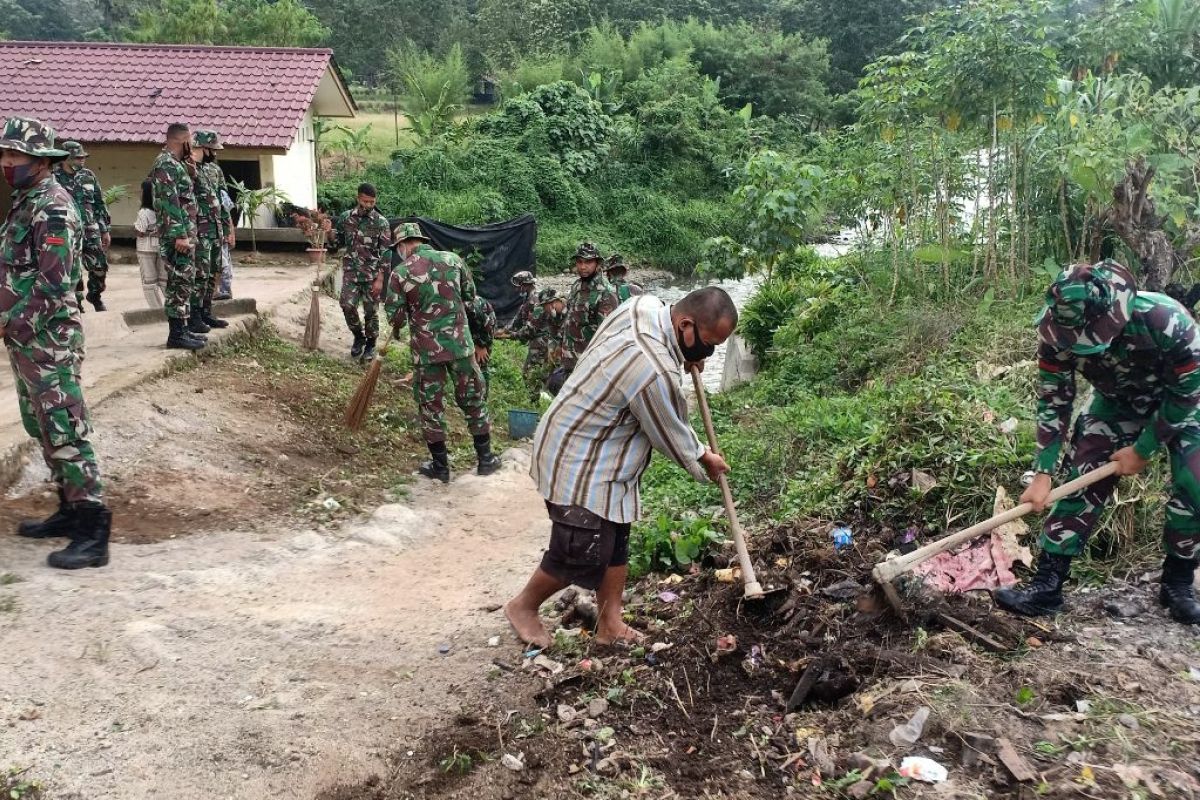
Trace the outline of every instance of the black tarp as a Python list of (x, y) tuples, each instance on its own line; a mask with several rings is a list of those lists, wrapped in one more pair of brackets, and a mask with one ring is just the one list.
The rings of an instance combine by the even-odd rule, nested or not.
[(522, 302), (522, 298), (510, 282), (511, 276), (521, 270), (535, 271), (535, 248), (537, 236), (537, 224), (533, 215), (527, 214), (508, 221), (475, 227), (455, 226), (424, 217), (410, 217), (391, 221), (393, 229), (401, 222), (418, 222), (436, 249), (454, 252), (463, 257), (471, 267), (477, 290), (493, 305), (499, 322), (504, 325), (515, 316)]

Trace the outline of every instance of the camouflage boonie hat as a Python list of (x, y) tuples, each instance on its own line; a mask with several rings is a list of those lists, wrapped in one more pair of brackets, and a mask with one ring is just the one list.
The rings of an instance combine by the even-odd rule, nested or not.
[(35, 119), (15, 116), (7, 119), (0, 135), (0, 149), (9, 149), (35, 157), (45, 157), (57, 161), (68, 157), (67, 151), (55, 148), (55, 132), (51, 127)]
[(605, 266), (605, 271), (607, 272), (620, 271), (627, 272), (629, 268), (627, 264), (624, 261), (623, 256), (619, 253), (613, 253), (608, 259)]
[(69, 156), (79, 158), (85, 158), (90, 155), (85, 149), (81, 143), (74, 141), (64, 141), (60, 148), (67, 152)]
[(541, 290), (538, 295), (538, 302), (543, 305), (561, 299), (561, 295), (559, 294), (558, 290), (553, 287), (548, 287)]
[(584, 241), (579, 245), (573, 257), (574, 260), (590, 260), (603, 261), (602, 257), (597, 247), (591, 242)]
[(1135, 279), (1126, 267), (1111, 259), (1093, 265), (1079, 264), (1064, 270), (1047, 291), (1044, 307), (1037, 321), (1039, 338), (1054, 347), (1080, 355), (1094, 355), (1107, 349), (1128, 323), (1136, 290)]
[(220, 142), (218, 133), (216, 131), (196, 129), (193, 133), (192, 146), (218, 150), (224, 149)]
[(397, 225), (393, 232), (393, 241), (397, 244), (408, 239), (418, 239), (426, 241), (430, 241), (429, 237), (423, 233), (419, 224), (415, 222), (407, 222)]
[(515, 273), (510, 280), (511, 284), (515, 287), (531, 285), (535, 283), (535, 276), (529, 271), (523, 270)]

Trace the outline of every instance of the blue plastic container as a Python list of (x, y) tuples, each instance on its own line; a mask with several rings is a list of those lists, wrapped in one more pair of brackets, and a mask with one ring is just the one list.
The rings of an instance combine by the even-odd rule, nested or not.
[(536, 430), (539, 420), (539, 414), (533, 411), (519, 410), (508, 410), (508, 419), (509, 434), (512, 439), (520, 439), (531, 438)]

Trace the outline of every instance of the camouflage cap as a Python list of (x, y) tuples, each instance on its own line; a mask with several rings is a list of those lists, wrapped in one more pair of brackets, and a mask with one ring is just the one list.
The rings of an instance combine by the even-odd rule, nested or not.
[(619, 253), (613, 253), (608, 259), (605, 266), (606, 272), (611, 272), (618, 271), (627, 272), (629, 268), (624, 261), (623, 256)]
[(546, 287), (539, 292), (538, 297), (539, 304), (546, 304), (561, 299), (561, 295), (559, 294), (558, 290), (553, 287)]
[(0, 135), (0, 149), (9, 149), (36, 157), (45, 157), (57, 161), (68, 157), (67, 151), (55, 148), (55, 133), (53, 128), (33, 118), (15, 116), (7, 119)]
[(198, 129), (193, 131), (192, 144), (194, 147), (198, 147), (216, 150), (224, 149), (220, 142), (218, 133), (215, 131)]
[(74, 141), (66, 141), (61, 144), (61, 149), (65, 151), (72, 157), (81, 158), (85, 158), (90, 155), (85, 149), (81, 143)]
[(1047, 291), (1043, 309), (1037, 320), (1039, 339), (1061, 350), (1068, 350), (1077, 355), (1094, 355), (1107, 349), (1128, 323), (1136, 290), (1135, 279), (1126, 267), (1110, 259), (1093, 265), (1078, 264), (1064, 270)]
[(511, 284), (515, 287), (535, 285), (535, 277), (532, 272), (525, 270), (514, 273), (510, 280)]
[(405, 222), (396, 226), (393, 232), (393, 241), (397, 244), (409, 239), (418, 239), (426, 241), (430, 241), (429, 237), (424, 234), (419, 224), (415, 222)]
[(594, 260), (601, 261), (602, 257), (598, 249), (594, 243), (585, 241), (579, 245), (573, 257), (574, 260)]

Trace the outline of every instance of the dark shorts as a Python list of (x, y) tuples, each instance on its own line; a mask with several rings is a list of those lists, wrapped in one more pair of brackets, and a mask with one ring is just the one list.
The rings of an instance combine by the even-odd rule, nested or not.
[(630, 524), (609, 521), (580, 506), (561, 506), (547, 502), (546, 506), (552, 523), (550, 544), (542, 559), (540, 568), (558, 581), (591, 589), (598, 588), (608, 568), (623, 566), (628, 563)]

